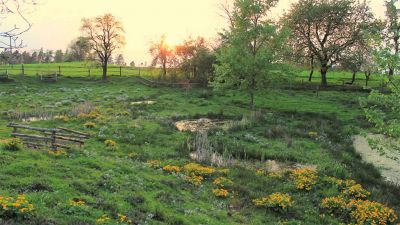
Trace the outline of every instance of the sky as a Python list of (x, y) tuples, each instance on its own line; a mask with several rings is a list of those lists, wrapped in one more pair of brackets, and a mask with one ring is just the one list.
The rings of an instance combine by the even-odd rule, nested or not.
[[(40, 4), (36, 6), (34, 10), (30, 10), (26, 15), (33, 25), (30, 31), (22, 36), (28, 49), (38, 49), (42, 48), (54, 50), (61, 49), (65, 50), (70, 42), (80, 35), (81, 18), (88, 18), (110, 13), (123, 22), (127, 44), (121, 51), (128, 63), (134, 60), (137, 65), (141, 63), (150, 62), (151, 58), (148, 51), (151, 42), (159, 39), (162, 35), (166, 35), (169, 44), (173, 45), (178, 43), (190, 36), (194, 37), (201, 36), (211, 40), (215, 40), (219, 31), (228, 23), (221, 15), (220, 4), (226, 0), (66, 0), (39, 0)], [(297, 0), (280, 0), (278, 6), (272, 10), (272, 15), (277, 18)], [(384, 14), (383, 0), (370, 0), (371, 7), (376, 14), (380, 16)], [(10, 23), (17, 23), (14, 18)], [(8, 24), (3, 22), (0, 27)]]

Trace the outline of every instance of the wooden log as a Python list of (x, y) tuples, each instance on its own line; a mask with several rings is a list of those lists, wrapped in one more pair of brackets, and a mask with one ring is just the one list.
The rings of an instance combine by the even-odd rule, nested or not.
[(45, 137), (43, 136), (35, 135), (31, 135), (16, 133), (15, 133), (10, 134), (14, 137), (18, 137), (23, 139), (25, 138), (29, 139), (33, 139), (44, 140), (42, 141), (48, 142), (52, 140), (52, 138)]
[(55, 146), (59, 148), (68, 149), (68, 150), (72, 148), (70, 147), (65, 145), (59, 144), (56, 143)]
[(76, 134), (88, 137), (90, 136), (89, 134), (77, 131), (62, 127), (57, 127), (57, 129), (65, 131)]
[(82, 144), (86, 143), (85, 142), (81, 140), (77, 139), (70, 138), (57, 135), (54, 136), (56, 140), (57, 139), (71, 142), (76, 142)]
[(17, 128), (31, 130), (43, 132), (54, 132), (52, 131), (58, 132), (61, 130), (57, 129), (52, 129), (44, 128), (32, 127), (24, 125), (20, 125), (12, 123), (10, 123), (7, 127), (13, 128)]
[[(56, 135), (70, 138), (79, 139), (85, 139), (89, 138), (87, 136), (79, 135), (70, 134), (64, 133), (59, 133)], [(50, 135), (53, 133), (48, 132), (44, 132), (45, 135)]]

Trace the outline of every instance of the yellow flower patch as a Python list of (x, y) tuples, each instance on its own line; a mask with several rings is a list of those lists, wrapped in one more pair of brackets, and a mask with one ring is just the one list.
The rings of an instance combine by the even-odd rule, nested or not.
[(234, 184), (232, 180), (229, 179), (224, 177), (220, 177), (216, 179), (213, 181), (213, 185), (214, 184), (218, 186), (223, 188), (224, 187), (229, 187), (233, 185)]
[(217, 197), (224, 198), (228, 197), (229, 193), (229, 191), (223, 188), (218, 188), (220, 189), (214, 189), (212, 190), (213, 194)]
[(205, 176), (213, 174), (215, 171), (215, 169), (210, 167), (203, 166), (199, 164), (195, 163), (190, 163), (186, 165), (183, 168), (184, 171), (189, 174), (193, 174), (198, 175)]
[(309, 168), (306, 168), (302, 169), (295, 169), (291, 171), (291, 177), (294, 181), (296, 185), (297, 189), (302, 190), (310, 191), (315, 184), (316, 184), (318, 176), (316, 170)]
[(145, 163), (150, 167), (155, 168), (160, 168), (161, 166), (161, 162), (158, 160), (149, 160)]
[(259, 199), (255, 199), (253, 200), (253, 204), (256, 206), (265, 206), (269, 208), (280, 209), (285, 209), (291, 207), (293, 203), (293, 201), (290, 195), (288, 194), (284, 194), (277, 192), (270, 195)]
[(1, 214), (5, 214), (12, 213), (17, 215), (26, 214), (32, 212), (34, 209), (33, 204), (29, 203), (29, 202), (24, 194), (22, 194), (15, 197), (17, 198), (0, 196), (0, 212)]
[(200, 176), (198, 176), (193, 174), (189, 176), (185, 176), (185, 178), (184, 179), (189, 182), (193, 184), (194, 185), (198, 186), (201, 185), (204, 179), (204, 177)]
[(363, 199), (369, 196), (370, 194), (371, 193), (364, 189), (363, 189), (361, 185), (359, 184), (354, 184), (356, 185), (349, 186), (342, 190), (342, 193), (346, 196), (350, 196), (355, 198), (359, 198)]
[(96, 124), (93, 122), (87, 122), (84, 124), (84, 128), (85, 127), (89, 129), (95, 128)]
[(165, 171), (172, 173), (179, 173), (181, 170), (181, 168), (177, 166), (176, 166), (166, 165), (168, 166), (164, 166), (163, 169)]
[(117, 143), (115, 141), (111, 140), (107, 140), (105, 141), (104, 142), (104, 143), (108, 148), (115, 149), (117, 148)]
[(101, 224), (103, 224), (109, 222), (111, 219), (106, 215), (102, 215), (100, 218), (96, 219), (96, 223)]
[(83, 206), (87, 203), (85, 201), (76, 199), (72, 199), (74, 200), (70, 200), (70, 206)]

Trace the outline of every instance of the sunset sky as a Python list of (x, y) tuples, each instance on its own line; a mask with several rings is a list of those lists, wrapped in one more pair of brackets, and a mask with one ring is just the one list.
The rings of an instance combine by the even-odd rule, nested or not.
[[(93, 17), (107, 13), (111, 13), (123, 22), (126, 32), (126, 36), (127, 44), (122, 52), (125, 56), (127, 63), (133, 60), (138, 64), (142, 62), (150, 61), (148, 50), (150, 42), (158, 39), (161, 35), (165, 34), (171, 44), (176, 44), (190, 35), (195, 37), (200, 35), (209, 39), (215, 39), (219, 30), (225, 26), (226, 22), (220, 15), (219, 4), (225, 0), (103, 0), (70, 0), (66, 1), (58, 0), (41, 0), (36, 9), (27, 15), (33, 25), (32, 29), (23, 37), (29, 49), (37, 49), (41, 48), (54, 50), (59, 49), (65, 50), (68, 44), (75, 38), (80, 35), (79, 29), (82, 17)], [(276, 18), (296, 0), (281, 0), (277, 8), (273, 10), (273, 14)], [(382, 16), (384, 13), (383, 0), (372, 0), (371, 6), (376, 14)]]

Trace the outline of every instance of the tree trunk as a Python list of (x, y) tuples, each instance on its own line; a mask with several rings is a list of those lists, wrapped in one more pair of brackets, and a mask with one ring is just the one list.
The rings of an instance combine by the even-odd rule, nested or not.
[(253, 110), (254, 110), (254, 95), (253, 91), (250, 91), (250, 109)]
[(352, 78), (351, 85), (354, 84), (356, 77), (356, 73), (354, 70), (353, 73)]
[(103, 63), (102, 67), (103, 71), (102, 80), (105, 81), (107, 80), (107, 69), (108, 65), (107, 61)]
[(394, 74), (394, 69), (393, 68), (389, 68), (389, 75), (391, 78)]
[(327, 65), (322, 65), (321, 68), (321, 86), (325, 88), (328, 86), (327, 78), (326, 76), (328, 69)]
[(312, 80), (312, 78), (314, 71), (314, 57), (312, 54), (311, 59), (311, 70), (309, 76), (309, 82), (313, 81)]
[(366, 79), (365, 80), (366, 84), (365, 82), (366, 86), (367, 87), (368, 87), (368, 83), (370, 78), (371, 72), (365, 72), (365, 77)]
[(163, 61), (162, 68), (163, 69), (162, 73), (162, 77), (165, 81), (167, 73), (166, 65), (166, 61)]

